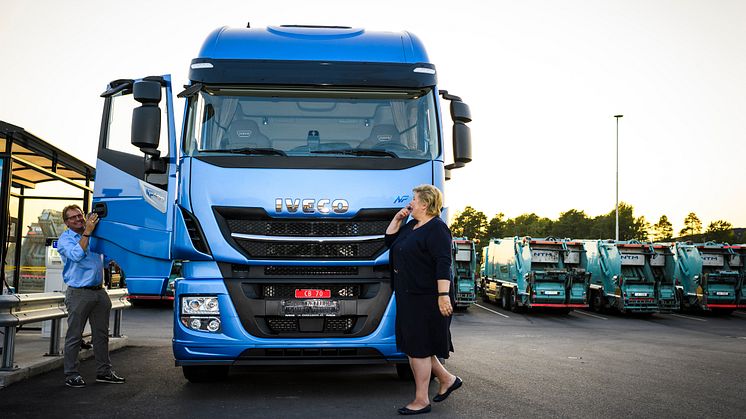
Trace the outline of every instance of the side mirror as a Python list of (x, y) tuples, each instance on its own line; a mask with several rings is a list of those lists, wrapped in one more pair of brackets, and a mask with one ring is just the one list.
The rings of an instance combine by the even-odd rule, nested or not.
[(450, 113), (453, 124), (452, 134), (453, 146), (454, 163), (445, 166), (446, 172), (446, 180), (450, 179), (451, 170), (463, 167), (468, 163), (472, 161), (471, 138), (470, 128), (466, 124), (472, 121), (470, 108), (459, 96), (453, 95), (444, 90), (440, 90), (440, 95), (445, 99), (450, 101)]
[(157, 150), (159, 144), (161, 123), (161, 111), (158, 105), (161, 100), (161, 86), (159, 82), (155, 81), (142, 80), (134, 83), (133, 90), (134, 99), (142, 104), (133, 110), (131, 134), (131, 143), (147, 155), (159, 157), (159, 153)]

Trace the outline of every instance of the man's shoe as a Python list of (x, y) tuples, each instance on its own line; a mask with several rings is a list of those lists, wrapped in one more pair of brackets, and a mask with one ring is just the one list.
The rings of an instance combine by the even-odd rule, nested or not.
[(418, 414), (429, 413), (431, 410), (431, 405), (429, 404), (423, 408), (416, 410), (410, 409), (406, 407), (407, 406), (398, 409), (398, 413), (402, 415), (414, 415)]
[(441, 394), (437, 394), (437, 395), (433, 397), (433, 401), (436, 402), (441, 402), (447, 399), (452, 392), (458, 389), (462, 386), (463, 382), (459, 377), (456, 377), (456, 378), (453, 384), (447, 389), (445, 393)]
[(104, 375), (97, 375), (96, 380), (98, 382), (106, 383), (119, 384), (125, 383), (125, 378), (118, 376), (114, 371), (110, 371), (108, 374)]
[(86, 386), (86, 384), (82, 377), (79, 375), (75, 376), (73, 376), (65, 379), (65, 385), (69, 387), (77, 388), (81, 388)]

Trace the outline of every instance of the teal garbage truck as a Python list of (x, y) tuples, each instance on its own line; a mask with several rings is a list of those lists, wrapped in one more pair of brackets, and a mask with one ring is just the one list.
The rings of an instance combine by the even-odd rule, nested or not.
[(680, 303), (676, 289), (675, 276), (676, 263), (671, 244), (667, 243), (648, 243), (648, 252), (650, 255), (649, 264), (651, 272), (655, 281), (656, 298), (660, 312), (669, 313), (679, 311)]
[[(622, 313), (659, 313), (658, 296), (656, 285), (656, 280), (651, 268), (651, 260), (654, 254), (651, 250), (651, 244), (644, 244), (634, 240), (628, 241), (602, 240), (585, 240), (584, 244), (588, 261), (588, 269), (591, 273), (591, 282), (589, 288), (589, 305), (592, 310), (601, 312), (608, 309), (615, 309)], [(656, 252), (656, 264), (660, 263)]]
[(464, 238), (454, 238), (452, 241), (452, 265), (453, 283), (455, 287), (455, 295), (456, 309), (461, 310), (465, 310), (476, 301), (476, 289), (477, 267), (475, 243), (471, 240)]
[(587, 261), (582, 242), (565, 239), (549, 238), (513, 237), (515, 238), (491, 239), (485, 254), (486, 259), (482, 283), (485, 300), (500, 303), (503, 308), (515, 311), (538, 307), (550, 308), (567, 312), (575, 308), (587, 307), (587, 291), (590, 275), (586, 267)]
[(724, 243), (709, 242), (703, 243), (679, 242), (675, 244), (676, 268), (675, 278), (677, 285), (677, 290), (682, 310), (699, 310), (729, 313), (738, 308), (746, 308), (746, 296), (743, 289), (744, 275), (744, 257), (746, 257), (746, 247)]

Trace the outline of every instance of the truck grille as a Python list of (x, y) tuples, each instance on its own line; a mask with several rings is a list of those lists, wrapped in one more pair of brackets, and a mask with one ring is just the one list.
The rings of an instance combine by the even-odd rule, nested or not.
[[(216, 218), (226, 239), (230, 243), (248, 259), (323, 259), (372, 260), (385, 250), (383, 235), (397, 209), (372, 209), (362, 210), (352, 219), (324, 218), (272, 218), (262, 208), (244, 208), (214, 207)], [(245, 235), (250, 237), (239, 237)]]
[(334, 266), (330, 267), (320, 266), (264, 266), (264, 275), (273, 276), (353, 276), (357, 275), (359, 270), (357, 266)]

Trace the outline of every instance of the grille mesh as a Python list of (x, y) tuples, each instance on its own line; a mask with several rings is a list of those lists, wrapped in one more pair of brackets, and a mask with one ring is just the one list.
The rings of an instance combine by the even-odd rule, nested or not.
[(309, 221), (293, 220), (254, 220), (230, 219), (226, 221), (232, 233), (273, 236), (308, 237), (348, 237), (366, 235), (381, 235), (386, 229), (390, 221), (382, 220), (338, 221), (334, 220)]
[(358, 274), (358, 266), (334, 266), (330, 267), (316, 266), (264, 266), (264, 275), (281, 276), (352, 276)]
[(352, 243), (347, 242), (341, 243), (277, 242), (256, 241), (241, 239), (236, 239), (236, 241), (251, 257), (274, 258), (324, 258), (347, 259), (363, 258), (368, 259), (372, 258), (382, 251), (384, 247), (384, 241), (380, 240)]
[[(268, 326), (273, 333), (295, 333), (300, 331), (299, 322), (299, 318), (272, 317), (268, 317), (266, 320)], [(329, 317), (324, 319), (323, 333), (349, 333), (355, 324), (355, 317)]]

